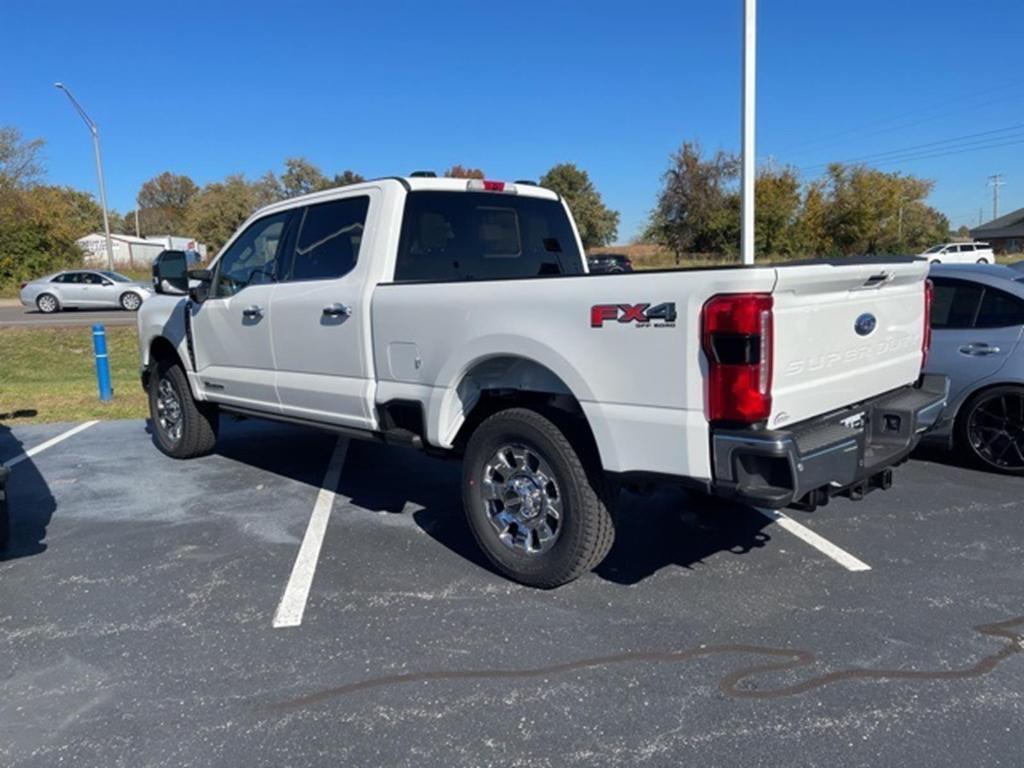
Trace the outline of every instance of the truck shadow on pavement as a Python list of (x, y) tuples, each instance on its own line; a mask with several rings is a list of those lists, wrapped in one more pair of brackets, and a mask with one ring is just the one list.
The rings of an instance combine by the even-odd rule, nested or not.
[[(718, 552), (742, 554), (763, 546), (770, 538), (763, 530), (771, 521), (748, 507), (711, 500), (679, 490), (667, 488), (643, 497), (623, 491), (619, 500), (616, 542), (606, 560), (594, 571), (601, 579), (620, 584), (635, 584), (668, 566), (691, 568)], [(433, 539), (461, 557), (489, 571), (494, 571), (473, 539), (462, 510), (459, 462), (433, 458), (407, 449), (355, 442), (350, 444), (339, 491), (357, 506), (379, 512), (402, 514), (411, 504), (418, 508), (412, 514), (415, 524)]]
[[(7, 503), (7, 520), (0, 519), (0, 562), (36, 555), (46, 550), (45, 540), (48, 526), (56, 508), (56, 502), (47, 483), (31, 459), (24, 459), (13, 466), (6, 483)], [(22, 454), (25, 448), (9, 426), (0, 422), (0, 462), (8, 462)], [(3, 543), (5, 532), (7, 536), (6, 547)]]
[[(764, 529), (771, 522), (752, 508), (703, 497), (680, 489), (663, 488), (646, 496), (623, 492), (619, 500), (615, 546), (594, 573), (606, 581), (627, 585), (638, 583), (666, 567), (692, 568), (717, 553), (745, 554), (764, 546), (771, 539)], [(432, 457), (411, 449), (351, 439), (336, 493), (358, 508), (377, 513), (408, 514), (422, 531), (458, 556), (487, 571), (495, 572), (476, 544), (464, 518), (461, 499), (461, 467), (457, 461)], [(314, 487), (319, 486), (336, 438), (333, 434), (308, 428), (257, 421), (222, 419), (217, 454)]]

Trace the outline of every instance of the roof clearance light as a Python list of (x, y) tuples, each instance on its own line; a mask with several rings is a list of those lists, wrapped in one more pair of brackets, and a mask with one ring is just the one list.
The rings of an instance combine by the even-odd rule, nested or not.
[(474, 179), (470, 179), (467, 183), (467, 190), (482, 191), (501, 192), (514, 194), (517, 192), (516, 187), (512, 184), (501, 181)]

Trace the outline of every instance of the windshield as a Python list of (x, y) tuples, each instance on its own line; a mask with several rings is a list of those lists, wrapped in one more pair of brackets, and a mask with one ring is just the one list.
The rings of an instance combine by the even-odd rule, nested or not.
[(131, 279), (125, 276), (115, 272), (109, 271), (101, 271), (98, 273), (107, 278), (116, 282), (131, 282)]
[(945, 246), (943, 245), (939, 245), (931, 248), (926, 251), (925, 253), (937, 253), (941, 251)]

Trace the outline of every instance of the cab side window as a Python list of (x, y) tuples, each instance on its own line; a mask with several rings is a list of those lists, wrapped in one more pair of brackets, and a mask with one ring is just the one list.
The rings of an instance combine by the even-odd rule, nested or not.
[(277, 258), (290, 212), (283, 212), (265, 217), (253, 223), (240, 235), (219, 260), (214, 281), (212, 296), (218, 298), (229, 297), (249, 286), (273, 282), (277, 276)]
[(297, 214), (299, 222), (293, 257), (285, 279), (291, 281), (336, 279), (350, 272), (356, 264), (363, 236), (369, 203), (369, 196), (359, 196), (308, 206)]
[(981, 285), (942, 278), (934, 278), (934, 295), (930, 319), (933, 329), (961, 329), (973, 327), (984, 289)]
[(991, 288), (986, 288), (974, 327), (983, 328), (1000, 328), (1024, 325), (1024, 300), (1010, 294)]
[(85, 284), (94, 285), (102, 285), (104, 281), (99, 275), (92, 273), (83, 273), (81, 277), (82, 277), (81, 282)]

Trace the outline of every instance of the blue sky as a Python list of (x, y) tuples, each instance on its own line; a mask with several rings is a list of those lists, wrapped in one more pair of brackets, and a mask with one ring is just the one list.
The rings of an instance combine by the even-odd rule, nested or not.
[[(52, 82), (65, 81), (100, 126), (111, 206), (130, 211), (140, 183), (165, 170), (188, 174), (200, 184), (240, 171), (252, 177), (282, 166), (285, 156), (304, 155), (330, 173), (350, 168), (372, 177), (459, 164), (483, 168), (492, 178), (536, 178), (555, 162), (572, 161), (589, 171), (608, 204), (622, 213), (619, 241), (628, 241), (641, 227), (654, 201), (669, 154), (685, 140), (698, 139), (706, 149), (739, 149), (741, 0), (603, 1), (430, 2), (60, 3), (42, 1), (5, 3), (0, 64), (0, 122), (45, 139), (50, 181), (95, 191), (95, 172), (86, 130)], [(1018, 0), (886, 0), (760, 0), (758, 158), (798, 166), (809, 179), (829, 160), (847, 160), (987, 131), (1007, 141), (1024, 138), (1024, 60), (1020, 44), (1024, 7)], [(881, 166), (936, 180), (931, 201), (957, 225), (991, 217), (990, 174), (1003, 172), (1001, 211), (1024, 205), (1024, 143)], [(934, 144), (935, 154), (961, 144)]]

